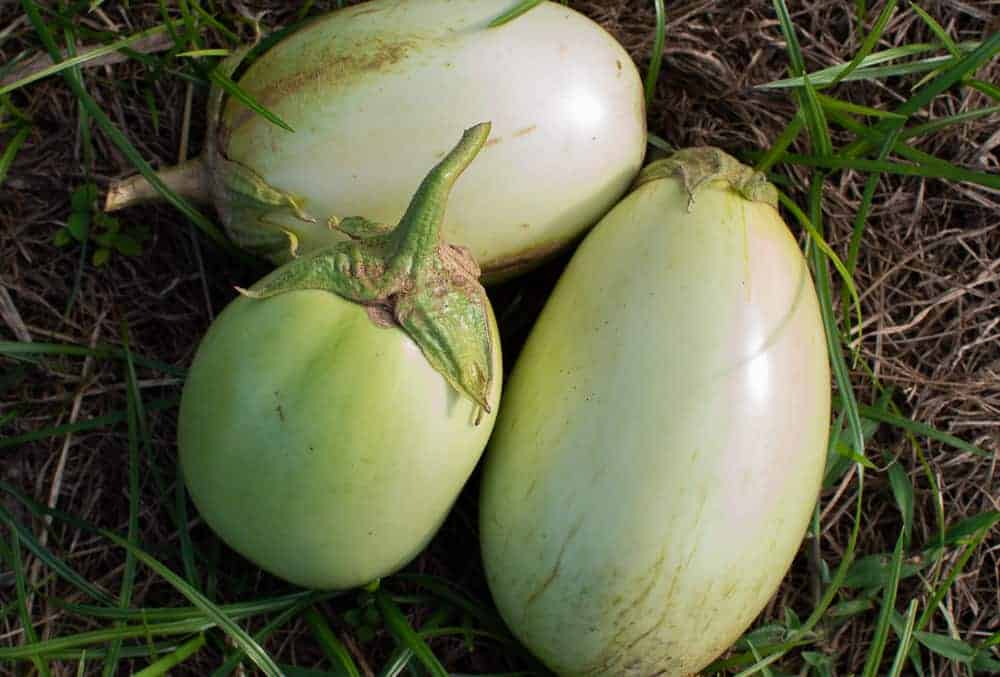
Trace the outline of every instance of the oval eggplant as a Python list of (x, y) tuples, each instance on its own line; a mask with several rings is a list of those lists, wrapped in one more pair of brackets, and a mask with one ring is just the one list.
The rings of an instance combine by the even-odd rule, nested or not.
[(799, 248), (776, 210), (776, 192), (763, 178), (716, 149), (691, 149), (646, 168), (635, 189), (587, 236), (565, 271), (532, 332), (510, 378), (484, 471), (481, 499), (482, 550), (488, 582), (501, 614), (522, 642), (559, 675), (688, 675), (700, 670), (735, 641), (771, 598), (797, 552), (818, 495), (827, 444), (831, 385), (824, 332), (811, 277)]
[(392, 231), (361, 219), (344, 220), (356, 240), (304, 256), (276, 270), (238, 298), (216, 319), (200, 345), (183, 390), (178, 426), (179, 457), (189, 492), (202, 517), (230, 546), (271, 573), (308, 588), (344, 589), (366, 584), (405, 565), (427, 544), (445, 518), (484, 450), (496, 416), (501, 370), (498, 332), (485, 292), (475, 280), (478, 271), (468, 254), (437, 239), (446, 190), (466, 161), (486, 142), (488, 127), (467, 131), (466, 141), (429, 176), (400, 225)]
[[(376, 0), (328, 14), (278, 43), (248, 69), (239, 86), (296, 130), (291, 134), (231, 98), (227, 100), (215, 136), (219, 157), (178, 174), (175, 187), (193, 194), (209, 191), (234, 242), (279, 262), (287, 260), (286, 230), (295, 234), (303, 253), (329, 243), (338, 236), (325, 225), (328, 218), (354, 214), (391, 223), (399, 219), (422, 172), (449, 149), (452, 131), (484, 118), (492, 120), (494, 137), (454, 195), (444, 228), (445, 240), (470, 248), (489, 282), (527, 269), (571, 242), (604, 215), (625, 192), (641, 167), (646, 143), (642, 82), (625, 50), (595, 22), (562, 5), (548, 1), (506, 25), (488, 29), (490, 21), (517, 4), (516, 0)], [(130, 188), (109, 193), (109, 207), (128, 205)]]

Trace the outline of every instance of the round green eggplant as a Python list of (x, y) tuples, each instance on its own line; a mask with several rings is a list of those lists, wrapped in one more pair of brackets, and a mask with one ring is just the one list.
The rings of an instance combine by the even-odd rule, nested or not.
[[(239, 86), (296, 131), (288, 132), (231, 97), (211, 105), (207, 155), (193, 164), (164, 176), (179, 192), (213, 201), (228, 232), (237, 244), (278, 262), (287, 260), (286, 230), (295, 234), (303, 253), (337, 241), (338, 234), (327, 227), (327, 218), (357, 215), (394, 224), (406, 208), (413, 186), (451, 144), (451, 133), (483, 118), (492, 120), (494, 136), (455, 194), (444, 227), (445, 240), (469, 248), (489, 281), (511, 276), (532, 266), (578, 238), (617, 202), (640, 170), (646, 146), (643, 87), (635, 65), (614, 38), (588, 18), (556, 2), (546, 2), (505, 25), (489, 28), (490, 21), (518, 5), (518, 0), (375, 0), (325, 15), (274, 45), (239, 78)], [(142, 179), (109, 192), (109, 209), (156, 195)]]
[(367, 584), (402, 567), (423, 549), (440, 526), (480, 458), (494, 424), (501, 385), (501, 360), (496, 322), (468, 252), (441, 242), (438, 236), (447, 188), (487, 140), (488, 124), (467, 131), (462, 143), (425, 180), (400, 224), (394, 229), (355, 218), (340, 224), (356, 239), (294, 260), (264, 278), (227, 307), (213, 323), (199, 347), (184, 386), (178, 424), (179, 461), (191, 496), (205, 522), (231, 547), (271, 573), (311, 589), (345, 589)]
[(776, 192), (764, 179), (719, 150), (702, 148), (683, 151), (644, 170), (636, 188), (594, 228), (571, 260), (533, 330), (509, 380), (494, 436), (487, 453), (481, 493), (481, 539), (488, 583), (501, 614), (520, 640), (559, 675), (694, 675), (739, 638), (775, 592), (797, 552), (817, 499), (826, 455), (831, 389), (827, 347), (813, 284), (802, 254), (776, 209)]

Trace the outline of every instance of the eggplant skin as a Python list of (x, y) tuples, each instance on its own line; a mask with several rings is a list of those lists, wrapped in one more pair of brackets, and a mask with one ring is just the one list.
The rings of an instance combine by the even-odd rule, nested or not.
[[(611, 209), (626, 191), (642, 165), (646, 144), (645, 112), (641, 79), (633, 62), (613, 37), (590, 19), (555, 2), (546, 2), (506, 25), (487, 29), (488, 22), (517, 4), (516, 0), (376, 0), (328, 14), (278, 43), (255, 62), (240, 79), (239, 86), (296, 130), (290, 134), (230, 97), (222, 114), (220, 151), (226, 159), (254, 172), (271, 188), (294, 197), (315, 222), (297, 219), (285, 209), (246, 222), (231, 205), (217, 204), (224, 225), (238, 243), (260, 241), (253, 229), (294, 232), (302, 254), (343, 237), (326, 226), (330, 217), (362, 216), (377, 222), (397, 223), (425, 172), (449, 149), (456, 134), (473, 124), (490, 119), (494, 129), (488, 146), (451, 196), (443, 239), (470, 248), (488, 281), (496, 281), (528, 269), (574, 241)], [(278, 262), (288, 260), (287, 241), (282, 235), (268, 257)]]
[(533, 330), (507, 384), (482, 479), (480, 526), (485, 573), (498, 609), (518, 639), (559, 675), (687, 675), (697, 673), (736, 641), (773, 596), (799, 548), (819, 493), (829, 428), (831, 384), (826, 343), (815, 291), (802, 253), (773, 205), (748, 200), (723, 181), (709, 181), (691, 198), (680, 178), (664, 177), (641, 184), (592, 230), (571, 260)]
[[(326, 291), (304, 290), (264, 299), (237, 298), (214, 322), (199, 347), (185, 383), (178, 422), (179, 457), (187, 488), (203, 519), (229, 546), (270, 573), (307, 588), (343, 590), (363, 585), (401, 569), (426, 546), (445, 519), (484, 450), (497, 413), (483, 414), (472, 400), (455, 390), (429, 363), (418, 345), (397, 327), (376, 326), (364, 307)], [(495, 378), (489, 400), (499, 400), (501, 370), (498, 332), (490, 310)]]

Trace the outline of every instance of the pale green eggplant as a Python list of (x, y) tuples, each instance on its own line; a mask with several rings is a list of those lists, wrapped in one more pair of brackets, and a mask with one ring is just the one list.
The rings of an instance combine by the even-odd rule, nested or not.
[(188, 490), (204, 521), (235, 550), (273, 574), (310, 588), (345, 589), (367, 584), (404, 566), (424, 548), (442, 523), (483, 452), (495, 420), (502, 383), (498, 328), (469, 252), (441, 242), (439, 234), (448, 189), (489, 137), (488, 125), (480, 125), (467, 131), (462, 143), (427, 177), (397, 229), (360, 219), (345, 219), (341, 225), (356, 239), (307, 255), (280, 267), (230, 304), (212, 325), (198, 349), (183, 390), (178, 425), (179, 457)]
[[(239, 79), (239, 86), (296, 131), (288, 132), (217, 90), (210, 105), (206, 155), (163, 176), (178, 192), (214, 203), (227, 232), (238, 245), (280, 263), (288, 259), (290, 233), (304, 253), (341, 238), (329, 221), (349, 214), (395, 224), (407, 206), (413, 186), (450, 147), (453, 131), (489, 118), (494, 132), (485, 151), (455, 193), (443, 228), (446, 240), (469, 248), (489, 281), (508, 277), (533, 266), (575, 240), (606, 213), (624, 193), (640, 169), (645, 151), (645, 116), (642, 85), (636, 67), (621, 46), (595, 22), (559, 3), (547, 2), (509, 23), (489, 29), (490, 21), (517, 5), (517, 0), (375, 0), (323, 16), (271, 48)], [(157, 195), (142, 178), (112, 187), (106, 205), (113, 210)], [(230, 72), (239, 61), (231, 58), (223, 67)]]
[(633, 191), (594, 228), (572, 258), (532, 332), (508, 382), (493, 440), (487, 451), (481, 498), (482, 549), (488, 583), (502, 616), (520, 640), (556, 673), (571, 676), (684, 676), (697, 673), (738, 639), (774, 594), (798, 550), (817, 499), (826, 455), (831, 387), (827, 349), (816, 294), (804, 257), (777, 210), (776, 191), (760, 176), (716, 149), (687, 149), (646, 168)]

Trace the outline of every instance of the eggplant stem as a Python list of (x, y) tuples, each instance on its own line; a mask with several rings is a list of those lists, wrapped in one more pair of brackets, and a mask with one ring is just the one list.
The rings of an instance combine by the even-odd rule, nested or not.
[[(198, 157), (157, 172), (157, 176), (172, 190), (180, 196), (196, 201), (205, 203), (210, 201), (210, 183), (205, 163), (202, 158)], [(142, 203), (163, 201), (164, 197), (141, 175), (136, 175), (127, 179), (112, 183), (107, 193), (104, 208), (106, 212), (112, 212)]]

